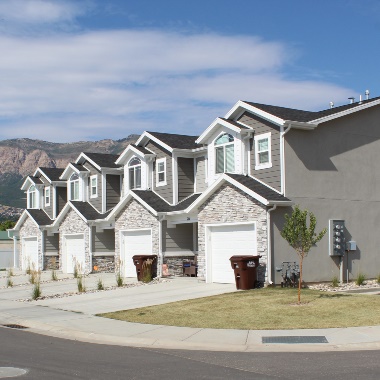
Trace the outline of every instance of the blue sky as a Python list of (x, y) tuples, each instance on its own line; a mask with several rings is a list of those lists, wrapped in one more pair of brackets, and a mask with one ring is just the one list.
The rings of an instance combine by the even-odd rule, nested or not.
[(224, 116), (238, 99), (309, 110), (327, 109), (331, 100), (337, 106), (348, 102), (347, 97), (357, 98), (369, 88), (371, 97), (380, 96), (379, 58), (380, 36), (380, 2), (376, 0), (264, 0), (202, 0), (146, 0), (132, 1), (112, 0), (0, 0), (0, 139), (27, 137), (56, 142), (85, 140), (118, 139), (147, 130), (198, 135), (218, 116)]

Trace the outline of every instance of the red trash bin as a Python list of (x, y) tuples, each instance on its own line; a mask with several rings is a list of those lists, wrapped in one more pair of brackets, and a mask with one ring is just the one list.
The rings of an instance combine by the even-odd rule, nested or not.
[(259, 260), (261, 256), (235, 255), (230, 258), (230, 260), (232, 269), (234, 269), (236, 288), (241, 290), (245, 290), (254, 289), (257, 283), (257, 268), (259, 265)]

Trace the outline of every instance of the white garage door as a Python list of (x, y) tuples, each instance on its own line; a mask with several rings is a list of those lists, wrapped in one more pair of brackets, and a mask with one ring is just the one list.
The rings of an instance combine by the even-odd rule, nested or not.
[(24, 238), (23, 240), (22, 263), (22, 270), (33, 269), (37, 270), (39, 269), (38, 264), (38, 246), (37, 237), (33, 237), (31, 238)]
[(82, 269), (81, 270), (82, 274), (85, 270), (85, 249), (84, 234), (80, 234), (76, 235), (63, 235), (63, 273), (74, 273), (74, 268), (77, 263), (78, 267)]
[(256, 229), (254, 224), (246, 224), (244, 225), (227, 225), (214, 227), (210, 227), (209, 234), (209, 241), (210, 245), (208, 252), (210, 255), (209, 260), (208, 282), (225, 283), (235, 283), (234, 273), (230, 263), (230, 257), (234, 255), (257, 255)]
[(135, 255), (152, 255), (152, 241), (151, 230), (134, 230), (132, 231), (124, 231), (122, 235), (122, 254), (121, 260), (123, 261), (124, 275), (126, 277), (136, 277), (136, 270), (132, 258)]

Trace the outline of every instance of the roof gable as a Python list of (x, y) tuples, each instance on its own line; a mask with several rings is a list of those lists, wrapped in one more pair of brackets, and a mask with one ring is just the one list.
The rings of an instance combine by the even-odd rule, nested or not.
[(82, 164), (87, 161), (91, 163), (94, 167), (100, 171), (102, 167), (103, 168), (119, 168), (119, 165), (115, 163), (119, 157), (119, 155), (104, 153), (100, 153), (82, 152), (79, 156), (75, 162), (77, 164)]

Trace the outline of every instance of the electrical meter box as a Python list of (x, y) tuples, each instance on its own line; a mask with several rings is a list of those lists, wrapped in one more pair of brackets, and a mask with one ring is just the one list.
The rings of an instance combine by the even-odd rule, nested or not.
[(329, 256), (343, 256), (345, 252), (346, 247), (345, 236), (345, 220), (340, 220), (335, 219), (329, 221)]
[(356, 251), (357, 247), (356, 245), (356, 241), (348, 241), (346, 244), (346, 250), (349, 251)]

